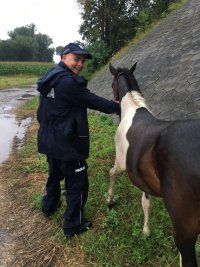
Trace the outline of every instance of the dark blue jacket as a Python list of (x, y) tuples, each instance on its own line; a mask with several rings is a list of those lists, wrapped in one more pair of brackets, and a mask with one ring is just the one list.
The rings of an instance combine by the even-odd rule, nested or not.
[(71, 160), (84, 159), (88, 158), (89, 154), (89, 132), (87, 114), (87, 108), (100, 111), (108, 114), (118, 112), (120, 108), (118, 103), (100, 97), (90, 92), (87, 88), (87, 81), (83, 78), (75, 74), (61, 61), (57, 66), (53, 68), (37, 81), (38, 87), (37, 89), (40, 93), (40, 101), (37, 113), (37, 118), (39, 123), (38, 138), (38, 152), (45, 154), (49, 157), (69, 161)]

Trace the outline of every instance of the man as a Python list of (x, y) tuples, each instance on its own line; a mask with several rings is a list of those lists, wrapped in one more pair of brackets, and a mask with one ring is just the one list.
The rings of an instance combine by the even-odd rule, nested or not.
[(85, 60), (92, 58), (91, 54), (77, 44), (70, 43), (62, 49), (61, 60), (57, 66), (53, 68), (38, 80), (38, 87), (37, 89), (40, 93), (40, 102), (37, 113), (39, 125), (38, 136), (38, 151), (46, 155), (48, 163), (49, 169), (48, 179), (46, 185), (46, 194), (43, 198), (42, 203), (42, 211), (45, 216), (51, 216), (57, 209), (60, 205), (60, 195), (61, 191), (60, 184), (61, 179), (65, 179), (66, 199), (67, 205), (64, 216), (64, 234), (69, 238), (85, 231), (92, 226), (92, 222), (84, 220), (84, 207), (87, 201), (89, 185), (87, 171), (87, 165), (86, 160), (89, 155), (89, 134), (87, 114), (87, 108), (100, 111), (108, 114), (119, 112), (120, 108), (118, 103), (100, 97), (90, 92), (87, 88), (87, 82), (80, 74), (84, 66)]

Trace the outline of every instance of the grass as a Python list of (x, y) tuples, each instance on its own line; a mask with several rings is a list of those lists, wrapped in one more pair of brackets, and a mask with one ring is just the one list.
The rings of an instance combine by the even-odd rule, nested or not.
[[(143, 220), (143, 213), (141, 207), (141, 192), (131, 184), (126, 174), (121, 175), (117, 180), (115, 193), (117, 201), (115, 208), (111, 210), (107, 209), (106, 201), (108, 186), (108, 172), (114, 162), (115, 151), (114, 144), (114, 135), (117, 127), (113, 122), (111, 117), (89, 114), (89, 123), (91, 134), (91, 154), (88, 160), (90, 185), (90, 189), (89, 196), (85, 211), (86, 217), (92, 220), (94, 224), (93, 229), (69, 242), (65, 238), (62, 231), (63, 215), (65, 207), (64, 192), (64, 188), (62, 194), (62, 205), (60, 210), (53, 216), (51, 220), (47, 220), (41, 216), (41, 199), (44, 191), (47, 175), (47, 165), (45, 156), (37, 154), (37, 139), (36, 134), (38, 126), (35, 117), (35, 110), (39, 100), (37, 98), (26, 103), (18, 112), (18, 118), (32, 115), (34, 118), (33, 123), (29, 130), (24, 147), (19, 151), (14, 151), (12, 162), (8, 162), (10, 167), (6, 171), (10, 183), (16, 210), (20, 207), (19, 217), (23, 213), (22, 202), (25, 210), (29, 209), (29, 219), (31, 222), (29, 229), (26, 221), (26, 226), (29, 237), (28, 242), (32, 242), (31, 248), (25, 243), (19, 248), (17, 253), (20, 254), (19, 260), (29, 265), (26, 266), (51, 266), (46, 264), (47, 257), (53, 266), (67, 266), (71, 267), (78, 266), (91, 267), (89, 266), (102, 267), (139, 267), (168, 266), (173, 267), (178, 266), (178, 252), (175, 246), (172, 236), (172, 226), (164, 206), (162, 200), (157, 198), (153, 199), (150, 220), (151, 235), (148, 237), (143, 236), (142, 232)], [(37, 226), (37, 236), (35, 231)], [(16, 266), (20, 262), (15, 262)], [(34, 241), (37, 246), (34, 246)]]
[(0, 76), (0, 90), (14, 87), (25, 87), (32, 84), (35, 84), (38, 78), (38, 77), (31, 75), (14, 75), (10, 76)]

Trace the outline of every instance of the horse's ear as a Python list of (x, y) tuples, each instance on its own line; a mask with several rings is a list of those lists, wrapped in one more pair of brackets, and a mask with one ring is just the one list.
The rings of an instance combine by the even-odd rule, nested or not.
[(136, 68), (137, 62), (130, 68), (130, 72), (133, 73), (134, 72)]
[(116, 70), (111, 64), (110, 62), (109, 67), (109, 69), (112, 75), (114, 76), (115, 75), (117, 71)]

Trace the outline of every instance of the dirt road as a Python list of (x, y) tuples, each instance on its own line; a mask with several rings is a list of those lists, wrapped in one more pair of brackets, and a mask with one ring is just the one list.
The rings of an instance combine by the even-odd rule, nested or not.
[[(23, 143), (23, 139), (25, 135), (27, 127), (31, 124), (31, 118), (27, 118), (21, 121), (20, 122), (16, 120), (15, 110), (20, 106), (26, 101), (31, 99), (37, 95), (37, 89), (33, 86), (29, 88), (15, 88), (3, 90), (0, 91), (0, 166), (8, 159), (12, 149), (13, 140), (17, 141), (17, 149), (20, 149)], [(13, 237), (11, 232), (8, 226), (16, 219), (8, 212), (12, 209), (11, 204), (8, 187), (9, 181), (6, 180), (2, 171), (0, 171), (0, 267), (10, 266), (9, 265), (10, 260), (13, 255), (11, 252), (15, 245)]]

